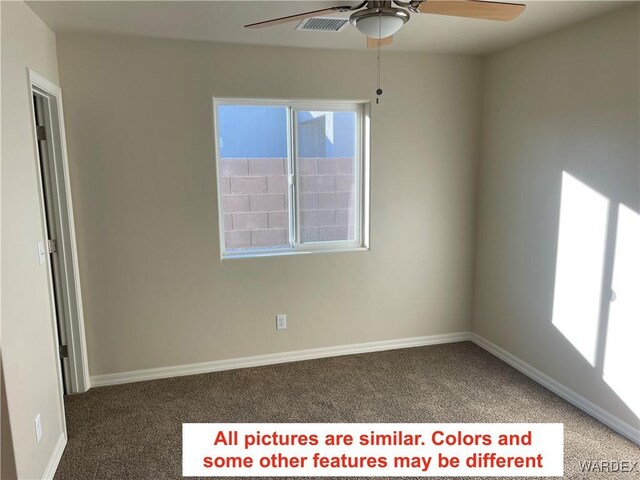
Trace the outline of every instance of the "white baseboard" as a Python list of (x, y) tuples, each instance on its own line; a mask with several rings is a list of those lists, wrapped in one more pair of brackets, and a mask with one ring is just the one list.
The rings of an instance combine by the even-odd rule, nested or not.
[(531, 366), (500, 347), (479, 335), (472, 333), (471, 340), (476, 344), (494, 355), (567, 401), (586, 413), (592, 416), (615, 431), (637, 444), (640, 444), (640, 429), (634, 427), (630, 425), (581, 396), (542, 372)]
[(347, 355), (457, 342), (470, 340), (558, 395), (564, 399), (632, 441), (640, 445), (640, 430), (621, 420), (503, 349), (477, 334), (469, 332), (454, 333), (375, 342), (328, 347), (207, 362), (94, 376), (90, 378), (91, 387), (95, 387), (182, 376), (253, 367)]
[(120, 384), (172, 377), (214, 372), (228, 370), (323, 358), (406, 348), (465, 341), (469, 341), (471, 337), (471, 332), (457, 332), (453, 333), (365, 343), (312, 349), (231, 359), (200, 363), (102, 375), (92, 376), (90, 382), (92, 387)]
[(66, 445), (67, 439), (65, 433), (63, 432), (58, 439), (58, 440), (51, 455), (50, 459), (43, 475), (43, 480), (51, 480), (53, 479), (60, 461)]

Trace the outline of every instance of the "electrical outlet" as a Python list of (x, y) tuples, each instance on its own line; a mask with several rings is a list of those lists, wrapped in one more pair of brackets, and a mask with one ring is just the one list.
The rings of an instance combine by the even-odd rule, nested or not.
[(37, 443), (41, 442), (42, 434), (42, 428), (40, 414), (37, 414), (37, 415), (34, 420), (35, 427), (36, 439)]
[(287, 328), (287, 323), (286, 314), (277, 314), (276, 317), (276, 330), (283, 330)]

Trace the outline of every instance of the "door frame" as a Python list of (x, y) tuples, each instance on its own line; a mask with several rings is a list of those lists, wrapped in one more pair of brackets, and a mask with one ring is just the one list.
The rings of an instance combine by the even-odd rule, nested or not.
[[(67, 151), (61, 88), (30, 69), (27, 69), (29, 88), (29, 98), (34, 144), (36, 156), (42, 215), (46, 240), (50, 238), (47, 227), (44, 186), (40, 175), (42, 166), (38, 146), (35, 111), (33, 95), (44, 96), (48, 101), (47, 123), (51, 137), (49, 152), (51, 160), (51, 179), (52, 193), (57, 207), (56, 226), (60, 238), (56, 239), (61, 273), (61, 296), (63, 296), (64, 321), (68, 343), (69, 366), (68, 393), (84, 393), (91, 387), (89, 374), (79, 269)], [(50, 255), (46, 255), (50, 279), (50, 293), (54, 315), (55, 338), (58, 338), (57, 314), (55, 312), (55, 300)], [(62, 382), (62, 365), (58, 362), (60, 377)], [(56, 341), (56, 353), (58, 348)]]

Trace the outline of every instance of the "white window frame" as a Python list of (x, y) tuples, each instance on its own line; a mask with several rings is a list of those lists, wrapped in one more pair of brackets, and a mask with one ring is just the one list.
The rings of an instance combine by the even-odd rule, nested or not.
[[(370, 104), (368, 100), (298, 100), (227, 98), (213, 97), (213, 112), (217, 185), (218, 223), (221, 260), (237, 258), (246, 258), (331, 252), (362, 251), (369, 250), (369, 214), (370, 202), (369, 195), (370, 161), (369, 135), (370, 123)], [(218, 128), (218, 108), (223, 105), (272, 106), (287, 107), (287, 161), (289, 184), (289, 246), (247, 249), (226, 252), (225, 247), (224, 214), (222, 204), (222, 178), (220, 174), (220, 156)], [(296, 168), (298, 164), (296, 114), (301, 111), (355, 112), (356, 116), (355, 180), (356, 216), (355, 220), (356, 236), (355, 240), (343, 241), (326, 241), (299, 243), (300, 229), (297, 213), (299, 208), (297, 191), (298, 175)]]

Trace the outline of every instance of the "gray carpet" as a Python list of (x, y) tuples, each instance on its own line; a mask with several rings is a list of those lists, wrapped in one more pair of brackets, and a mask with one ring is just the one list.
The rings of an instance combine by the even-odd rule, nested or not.
[(565, 424), (565, 478), (638, 478), (638, 474), (579, 473), (579, 461), (592, 460), (640, 461), (640, 448), (470, 342), (451, 344), (339, 357), (91, 389), (88, 393), (66, 397), (65, 403), (69, 441), (54, 479), (181, 479), (181, 422), (433, 422), (560, 422)]

